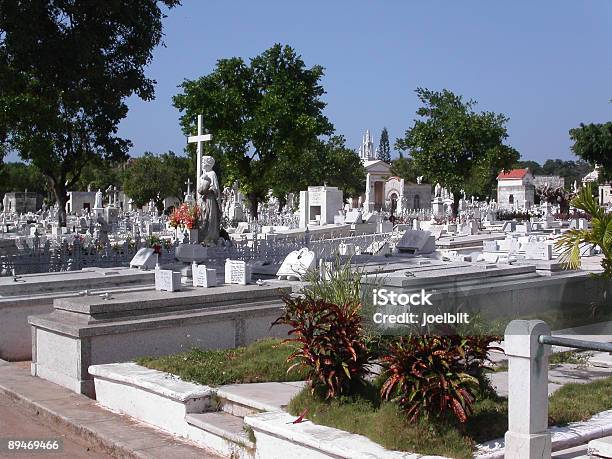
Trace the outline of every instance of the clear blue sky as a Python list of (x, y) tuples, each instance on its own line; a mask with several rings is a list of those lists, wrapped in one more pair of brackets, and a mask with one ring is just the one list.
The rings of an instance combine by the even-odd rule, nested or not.
[(479, 109), (505, 113), (510, 117), (508, 142), (520, 151), (523, 158), (542, 162), (549, 158), (575, 159), (570, 150), (568, 130), (582, 122), (602, 122), (612, 120), (612, 17), (612, 0), (576, 0), (438, 1), (282, 0), (183, 0), (183, 5), (171, 11), (165, 21), (165, 48), (158, 48), (146, 74), (157, 80), (155, 101), (146, 103), (134, 98), (129, 101), (130, 111), (119, 132), (133, 141), (132, 156), (138, 156), (145, 151), (182, 153), (186, 141), (178, 126), (179, 113), (172, 107), (171, 100), (183, 78), (192, 79), (212, 71), (218, 59), (235, 56), (253, 57), (277, 42), (293, 46), (309, 66), (319, 64), (326, 68), (323, 82), (327, 115), (352, 148), (358, 148), (364, 130), (368, 128), (374, 133), (376, 145), (383, 125), (388, 127), (392, 144), (412, 123), (417, 104), (414, 89), (420, 86), (438, 90), (444, 88), (477, 100)]

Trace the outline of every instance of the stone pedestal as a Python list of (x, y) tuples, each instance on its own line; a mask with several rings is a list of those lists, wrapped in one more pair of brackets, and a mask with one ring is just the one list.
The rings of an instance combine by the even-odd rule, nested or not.
[(505, 332), (505, 352), (508, 358), (509, 367), (508, 374), (508, 430), (505, 436), (505, 459), (526, 459), (545, 458), (551, 456), (551, 436), (548, 430), (548, 370), (550, 350), (550, 346), (542, 345), (538, 342), (539, 335), (550, 335), (550, 329), (545, 322), (537, 320), (532, 321), (514, 320), (508, 325)]

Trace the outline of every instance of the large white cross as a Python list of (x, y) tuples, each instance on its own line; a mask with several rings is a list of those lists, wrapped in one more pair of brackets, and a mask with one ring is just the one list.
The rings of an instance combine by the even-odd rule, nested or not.
[(188, 136), (188, 143), (197, 143), (197, 158), (196, 181), (196, 197), (200, 186), (200, 177), (202, 173), (202, 159), (204, 147), (204, 142), (211, 141), (213, 136), (210, 134), (203, 134), (203, 115), (198, 115), (197, 122), (197, 128), (198, 132), (196, 136)]

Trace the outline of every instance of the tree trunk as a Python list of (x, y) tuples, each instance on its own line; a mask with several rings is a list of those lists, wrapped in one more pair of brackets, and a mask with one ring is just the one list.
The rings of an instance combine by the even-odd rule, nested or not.
[(251, 216), (254, 220), (258, 218), (258, 206), (259, 202), (257, 196), (254, 194), (249, 194), (248, 198), (250, 205)]
[(453, 202), (451, 206), (452, 213), (452, 217), (457, 218), (459, 213), (459, 205), (460, 197), (459, 193), (453, 193)]
[(58, 183), (53, 186), (53, 190), (58, 208), (58, 223), (60, 227), (66, 227), (67, 225), (66, 205), (67, 199), (66, 194), (67, 196), (66, 186), (62, 183)]

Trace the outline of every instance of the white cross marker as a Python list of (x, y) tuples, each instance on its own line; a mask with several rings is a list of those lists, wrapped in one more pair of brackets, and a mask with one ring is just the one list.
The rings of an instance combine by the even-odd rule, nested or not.
[(213, 136), (210, 134), (203, 134), (203, 115), (198, 115), (198, 120), (197, 125), (198, 134), (195, 136), (188, 136), (188, 143), (197, 143), (197, 158), (196, 181), (196, 196), (199, 191), (200, 187), (200, 177), (202, 173), (202, 158), (204, 146), (204, 142), (211, 141)]

